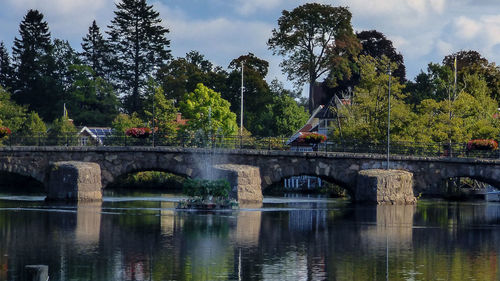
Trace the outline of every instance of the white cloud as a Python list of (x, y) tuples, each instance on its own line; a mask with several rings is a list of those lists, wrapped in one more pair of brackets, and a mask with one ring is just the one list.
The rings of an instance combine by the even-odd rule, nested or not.
[(456, 34), (457, 37), (464, 39), (471, 39), (477, 36), (479, 31), (482, 29), (481, 24), (472, 19), (468, 18), (464, 16), (460, 16), (455, 22)]
[(444, 12), (446, 7), (446, 0), (429, 0), (430, 6), (436, 13), (440, 14)]
[(35, 9), (46, 10), (47, 13), (63, 15), (69, 13), (74, 14), (80, 12), (85, 12), (90, 10), (94, 11), (103, 8), (110, 1), (104, 0), (39, 0), (7, 0), (7, 5), (11, 8), (18, 10), (25, 10), (29, 7), (28, 9)]
[(500, 15), (491, 15), (487, 16), (483, 16), (475, 19), (466, 17), (459, 17), (455, 22), (454, 29), (455, 27), (454, 33), (457, 39), (461, 39), (457, 42), (461, 45), (462, 49), (472, 49), (478, 51), (484, 55), (492, 57), (499, 56), (494, 51), (498, 49), (496, 45), (500, 44)]
[(236, 0), (238, 1), (234, 1), (236, 10), (239, 13), (243, 15), (247, 15), (263, 10), (270, 10), (277, 7), (281, 4), (282, 4), (283, 0), (254, 0), (250, 1), (246, 0)]
[(158, 3), (155, 7), (160, 11), (160, 15), (164, 18), (166, 23), (171, 31), (169, 37), (171, 38), (173, 54), (176, 56), (184, 56), (187, 51), (196, 50), (207, 56), (208, 59), (221, 66), (226, 67), (232, 59), (244, 54), (251, 52), (258, 56), (265, 58), (271, 55), (267, 48), (266, 43), (271, 34), (272, 26), (266, 23), (257, 21), (251, 21), (235, 20), (223, 17), (204, 19), (193, 19), (178, 9), (172, 9), (164, 5)]
[(453, 53), (453, 46), (451, 43), (443, 41), (444, 40), (438, 40), (436, 44), (436, 48), (440, 56), (443, 57), (452, 53)]

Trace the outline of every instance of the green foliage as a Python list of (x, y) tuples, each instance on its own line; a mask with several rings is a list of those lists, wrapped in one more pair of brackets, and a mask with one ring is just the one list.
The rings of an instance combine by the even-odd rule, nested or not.
[[(268, 41), (269, 49), (273, 50), (273, 54), (277, 54), (286, 57), (281, 64), (283, 72), (287, 74), (289, 80), (295, 80), (298, 86), (307, 82), (310, 84), (309, 109), (310, 111), (317, 106), (312, 103), (312, 87), (320, 76), (332, 69), (332, 63), (344, 65), (345, 63), (343, 54), (349, 53), (356, 48), (350, 49), (354, 46), (348, 42), (355, 42), (351, 38), (355, 38), (352, 30), (351, 21), (352, 16), (349, 10), (344, 7), (336, 7), (314, 3), (308, 3), (289, 11), (283, 10), (282, 15), (278, 20), (278, 29), (273, 29), (272, 36)], [(338, 45), (337, 42), (343, 42)]]
[(26, 114), (26, 108), (18, 105), (12, 101), (9, 93), (4, 89), (0, 85), (0, 121), (2, 125), (10, 128), (13, 132), (17, 132), (21, 128), (25, 122)]
[[(152, 93), (147, 101), (145, 113), (147, 120), (151, 120), (150, 125), (156, 129), (163, 134), (170, 137), (175, 137), (177, 132), (177, 124), (175, 123), (177, 111), (177, 109), (174, 104), (173, 100), (167, 100), (164, 94), (163, 89), (160, 85), (157, 85), (151, 78), (148, 90), (148, 92)], [(154, 125), (153, 122), (153, 117), (154, 119)]]
[(268, 109), (265, 106), (272, 103), (272, 94), (266, 81), (264, 78), (268, 71), (268, 62), (258, 58), (250, 52), (249, 54), (241, 56), (235, 59), (230, 63), (229, 68), (234, 70), (229, 75), (228, 79), (229, 91), (230, 96), (228, 100), (231, 104), (231, 111), (240, 113), (241, 101), (241, 63), (244, 64), (244, 110), (243, 126), (255, 135), (266, 135), (266, 130), (262, 123), (262, 118)]
[[(360, 56), (361, 78), (359, 85), (356, 87), (351, 106), (347, 106), (341, 109), (338, 113), (341, 118), (342, 122), (341, 126), (333, 133), (333, 138), (356, 139), (382, 142), (386, 141), (387, 125), (388, 101), (388, 89), (389, 75), (385, 72), (390, 64), (392, 69), (397, 66), (390, 62), (385, 56), (381, 59), (377, 59), (367, 56)], [(405, 96), (402, 92), (403, 87), (397, 79), (391, 79), (391, 139), (398, 141), (414, 141), (417, 132), (414, 123), (416, 117), (415, 113), (411, 112), (410, 108), (403, 100)]]
[(44, 18), (43, 14), (36, 10), (29, 10), (25, 16), (19, 26), (20, 38), (15, 38), (12, 54), (14, 58), (16, 71), (16, 80), (14, 88), (17, 90), (14, 96), (16, 102), (22, 105), (29, 105), (29, 109), (39, 112), (42, 117), (51, 121), (55, 115), (51, 112), (60, 99), (61, 89), (56, 85), (55, 76), (53, 72), (55, 64), (51, 54), (52, 47), (48, 25)]
[(11, 59), (7, 50), (3, 42), (0, 42), (0, 87), (3, 87), (7, 89), (13, 87), (14, 83), (14, 68), (12, 64), (11, 63)]
[(227, 72), (219, 67), (214, 67), (212, 63), (206, 59), (203, 55), (196, 51), (191, 51), (183, 58), (178, 58), (170, 61), (158, 70), (157, 78), (160, 82), (167, 98), (179, 101), (182, 99), (185, 94), (194, 91), (199, 83), (202, 83), (208, 87), (222, 94), (225, 99), (233, 103), (233, 101), (229, 99), (235, 94), (227, 90)]
[(112, 186), (118, 188), (128, 188), (153, 189), (171, 189), (180, 190), (183, 186), (184, 178), (173, 174), (164, 172), (156, 171), (144, 171), (142, 172), (133, 173), (118, 179), (112, 183)]
[(52, 136), (56, 136), (66, 134), (76, 133), (77, 131), (76, 127), (74, 126), (72, 121), (66, 117), (65, 116), (55, 119), (50, 129), (50, 135)]
[(263, 136), (290, 136), (300, 129), (307, 122), (309, 115), (303, 106), (299, 106), (293, 98), (287, 95), (283, 95), (279, 96), (274, 96), (271, 103), (265, 106), (265, 112), (263, 113), (262, 120), (259, 124), (262, 128)]
[(97, 76), (95, 72), (88, 66), (84, 65), (71, 65), (70, 69), (72, 73), (73, 82), (70, 86), (68, 92), (69, 97), (66, 106), (75, 124), (91, 126), (108, 126), (118, 114), (119, 102), (115, 92), (112, 86), (102, 78)]
[(407, 103), (411, 104), (414, 110), (424, 99), (433, 99), (437, 101), (441, 101), (449, 98), (453, 93), (453, 74), (452, 69), (447, 66), (445, 66), (433, 63), (429, 63), (428, 66), (427, 73), (422, 72), (415, 77), (415, 82), (409, 81), (405, 90), (407, 96), (405, 99)]
[(148, 75), (153, 72), (155, 67), (162, 67), (170, 57), (170, 50), (167, 49), (171, 43), (166, 37), (169, 30), (163, 26), (161, 18), (158, 12), (154, 10), (152, 5), (147, 5), (146, 0), (123, 0), (116, 4), (116, 8), (115, 15), (109, 27), (110, 43), (112, 49), (114, 53), (114, 63), (112, 69), (119, 88), (125, 96), (124, 101), (125, 110), (129, 113), (141, 111), (143, 105), (145, 90), (147, 83)]
[(191, 197), (199, 197), (205, 200), (211, 197), (222, 199), (227, 199), (231, 190), (230, 183), (226, 180), (215, 180), (193, 179), (186, 179), (183, 184), (183, 192), (187, 195)]
[(82, 39), (83, 41), (81, 45), (83, 50), (83, 51), (80, 55), (82, 60), (86, 65), (90, 66), (95, 73), (95, 76), (104, 77), (109, 77), (109, 69), (111, 58), (111, 51), (108, 43), (103, 37), (97, 24), (95, 20), (94, 20), (89, 28), (86, 36)]
[(64, 117), (57, 118), (53, 121), (52, 125), (48, 133), (48, 138), (51, 144), (58, 145), (75, 145), (78, 143), (77, 134), (77, 130), (72, 121), (68, 117), (62, 116)]
[(115, 132), (119, 134), (123, 134), (124, 133), (130, 128), (136, 127), (140, 127), (144, 125), (144, 122), (139, 118), (137, 113), (133, 113), (132, 115), (122, 113), (118, 115), (117, 115), (113, 121), (112, 123), (112, 127)]
[(360, 41), (362, 48), (360, 54), (364, 55), (368, 55), (375, 58), (381, 59), (385, 55), (389, 60), (397, 65), (393, 72), (393, 76), (399, 79), (399, 82), (404, 83), (406, 80), (406, 70), (403, 57), (400, 53), (397, 52), (393, 45), (392, 41), (386, 38), (384, 34), (378, 31), (374, 30), (367, 31), (362, 31), (355, 34)]
[(206, 87), (200, 83), (194, 91), (194, 92), (186, 94), (180, 104), (180, 110), (185, 118), (189, 119), (187, 125), (184, 129), (188, 131), (195, 132), (201, 130), (205, 136), (219, 134), (228, 135), (232, 135), (237, 132), (236, 115), (230, 111), (230, 106), (229, 102), (223, 99), (220, 94)]
[(28, 114), (20, 129), (20, 132), (25, 135), (30, 136), (41, 136), (46, 135), (47, 128), (45, 123), (42, 120), (37, 113), (32, 111), (32, 112), (28, 113)]

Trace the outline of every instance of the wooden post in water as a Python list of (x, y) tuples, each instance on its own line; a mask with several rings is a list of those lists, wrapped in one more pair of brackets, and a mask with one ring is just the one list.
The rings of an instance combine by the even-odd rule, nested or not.
[(30, 281), (45, 281), (49, 280), (48, 271), (48, 266), (46, 265), (26, 265), (25, 268), (25, 274), (26, 278), (23, 280)]

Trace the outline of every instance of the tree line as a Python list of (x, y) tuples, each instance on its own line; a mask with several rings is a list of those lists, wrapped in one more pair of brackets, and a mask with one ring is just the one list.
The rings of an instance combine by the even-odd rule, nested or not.
[[(226, 69), (214, 65), (197, 51), (191, 51), (183, 57), (173, 58), (170, 49), (169, 30), (163, 26), (159, 13), (144, 0), (121, 0), (116, 6), (113, 17), (104, 34), (94, 20), (81, 42), (81, 52), (77, 51), (65, 40), (51, 38), (49, 27), (41, 12), (29, 9), (19, 26), (19, 36), (15, 38), (11, 55), (2, 41), (0, 47), (1, 122), (15, 131), (32, 132), (43, 130), (46, 122), (52, 127), (64, 127), (63, 104), (76, 125), (108, 126), (112, 124), (115, 129), (123, 130), (130, 126), (147, 126), (175, 134), (179, 128), (174, 122), (177, 111), (190, 121), (183, 130), (193, 131), (200, 130), (233, 134), (239, 131), (236, 121), (240, 106), (241, 64), (244, 64), (245, 128), (249, 134), (265, 136), (290, 135), (302, 126), (309, 117), (305, 107), (311, 112), (319, 105), (314, 98), (315, 85), (321, 84), (330, 89), (330, 100), (335, 95), (347, 98), (351, 102), (344, 106), (330, 108), (338, 118), (332, 122), (331, 137), (341, 139), (361, 139), (382, 140), (386, 126), (388, 70), (391, 70), (393, 101), (391, 130), (396, 140), (419, 141), (462, 141), (472, 138), (492, 138), (498, 135), (497, 107), (500, 96), (500, 70), (495, 64), (488, 61), (475, 51), (462, 51), (445, 57), (441, 64), (430, 63), (426, 72), (422, 72), (412, 81), (406, 79), (404, 59), (382, 32), (374, 30), (354, 32), (351, 23), (352, 16), (348, 8), (312, 3), (302, 5), (290, 11), (284, 10), (267, 44), (272, 53), (284, 57), (281, 66), (288, 79), (296, 83), (297, 89), (286, 89), (277, 79), (269, 83), (265, 80), (269, 66), (268, 62), (250, 53), (234, 58)], [(309, 98), (304, 100), (300, 96), (300, 87), (309, 83)], [(454, 83), (454, 63), (456, 57), (457, 63), (457, 84)]]
[(500, 68), (494, 63), (489, 61), (476, 51), (460, 51), (444, 57), (441, 63), (429, 63), (426, 71), (421, 71), (413, 81), (406, 79), (404, 60), (403, 56), (395, 50), (391, 41), (387, 39), (383, 33), (375, 30), (354, 32), (351, 23), (352, 16), (348, 8), (312, 3), (297, 7), (291, 11), (283, 11), (278, 21), (278, 28), (274, 29), (268, 43), (269, 48), (276, 54), (284, 57), (281, 66), (284, 73), (299, 85), (309, 83), (309, 110), (311, 111), (319, 105), (315, 104), (315, 85), (320, 83), (330, 88), (335, 95), (348, 101), (344, 104), (334, 103), (330, 107), (337, 119), (330, 121), (331, 132), (330, 139), (339, 140), (356, 140), (384, 142), (386, 138), (388, 119), (388, 98), (389, 86), (392, 93), (391, 100), (391, 132), (393, 140), (417, 142), (464, 142), (471, 139), (497, 139), (500, 133), (498, 103), (500, 99)]

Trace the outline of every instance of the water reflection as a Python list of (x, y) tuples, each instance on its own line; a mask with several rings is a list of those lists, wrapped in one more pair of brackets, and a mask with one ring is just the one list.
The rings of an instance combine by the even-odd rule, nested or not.
[(416, 206), (372, 206), (352, 205), (344, 201), (315, 198), (267, 198), (262, 205), (244, 206), (238, 211), (208, 212), (178, 212), (174, 208), (176, 198), (163, 197), (156, 201), (146, 200), (139, 196), (127, 200), (105, 199), (103, 204), (49, 205), (37, 199), (32, 201), (0, 200), (0, 280), (19, 280), (25, 264), (48, 264), (52, 280), (325, 280), (385, 280), (387, 274), (391, 280), (499, 280), (498, 257), (500, 246), (500, 204), (472, 203), (461, 204), (436, 201), (422, 201)]
[[(381, 205), (375, 207), (375, 217), (374, 224), (369, 224), (360, 232), (361, 238), (365, 247), (373, 249), (381, 249), (387, 246), (397, 248), (410, 249), (412, 245), (413, 223), (416, 207), (413, 205), (405, 205), (401, 206), (395, 205)], [(367, 209), (368, 212), (372, 213), (372, 209)]]

